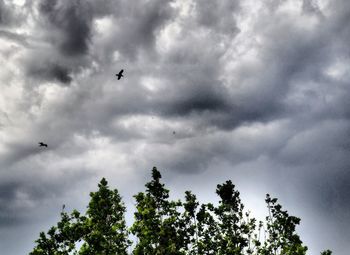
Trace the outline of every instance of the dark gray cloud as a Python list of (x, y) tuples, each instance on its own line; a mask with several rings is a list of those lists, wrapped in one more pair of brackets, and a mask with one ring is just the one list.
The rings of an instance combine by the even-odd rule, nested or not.
[(36, 202), (42, 200), (46, 191), (40, 189), (45, 187), (38, 187), (40, 186), (29, 188), (31, 187), (26, 187), (24, 183), (19, 183), (15, 181), (9, 182), (2, 182), (0, 185), (0, 204), (1, 208), (0, 223), (0, 227), (22, 224), (27, 220), (26, 218), (28, 211), (28, 203), (32, 200)]
[(9, 25), (7, 24), (11, 23), (11, 18), (12, 20), (11, 13), (10, 9), (5, 2), (2, 0), (0, 2), (0, 24), (1, 26), (5, 25)]
[(26, 37), (20, 34), (7, 31), (1, 30), (0, 31), (0, 37), (11, 40), (23, 45), (28, 46), (27, 40)]
[[(36, 208), (40, 207), (44, 204), (52, 206), (50, 200), (59, 198), (62, 194), (63, 190), (69, 191), (73, 186), (84, 182), (84, 178), (86, 178), (86, 173), (70, 173), (67, 171), (65, 176), (60, 176), (54, 181), (38, 179), (34, 182), (28, 174), (25, 174), (27, 178), (27, 183), (22, 180), (1, 180), (0, 187), (0, 206), (1, 210), (0, 219), (0, 224), (1, 228), (6, 227), (19, 225), (31, 220), (39, 215), (35, 216)], [(68, 175), (76, 180), (83, 177), (79, 182), (70, 182)], [(45, 212), (40, 212), (40, 215), (45, 215)]]
[[(87, 1), (28, 1), (22, 6), (0, 0), (0, 15), (3, 29), (0, 33), (0, 62), (3, 67), (0, 71), (0, 80), (3, 85), (0, 100), (0, 225), (10, 233), (18, 232), (31, 222), (34, 233), (52, 225), (62, 203), (67, 200), (73, 207), (84, 208), (87, 198), (80, 198), (95, 187), (99, 178), (105, 176), (123, 192), (128, 203), (132, 204), (131, 195), (142, 188), (138, 185), (131, 187), (130, 183), (142, 184), (154, 164), (163, 170), (171, 186), (180, 194), (182, 190), (194, 188), (205, 199), (212, 199), (216, 183), (231, 178), (246, 193), (246, 197), (253, 207), (259, 193), (263, 204), (264, 193), (269, 192), (280, 198), (286, 208), (302, 218), (301, 234), (313, 255), (326, 248), (334, 250), (335, 254), (346, 254), (349, 219), (349, 148), (350, 118), (349, 105), (349, 3), (338, 0), (329, 5), (323, 1), (223, 1), (163, 1), (157, 0), (141, 1)], [(32, 233), (26, 247), (14, 254), (29, 250), (36, 236)], [(121, 69), (125, 69), (125, 77), (118, 81), (114, 75)], [(50, 148), (44, 150), (36, 145), (40, 141), (48, 143)], [(9, 240), (2, 250), (11, 251)], [(45, 220), (45, 226), (38, 222)]]
[(50, 25), (47, 29), (55, 29), (60, 34), (60, 38), (53, 38), (53, 40), (58, 39), (58, 41), (53, 41), (54, 45), (57, 43), (61, 53), (67, 55), (79, 55), (87, 53), (91, 36), (92, 13), (89, 4), (84, 4), (80, 1), (71, 1), (67, 2), (55, 0), (43, 0), (40, 4), (39, 9), (44, 18), (48, 20)]
[(321, 10), (316, 1), (310, 0), (303, 0), (302, 5), (302, 10), (307, 14), (312, 14), (316, 15), (320, 18), (324, 18), (324, 15)]
[(68, 84), (72, 81), (72, 79), (70, 75), (70, 70), (66, 67), (58, 64), (52, 63), (45, 63), (45, 65), (43, 66), (34, 67), (30, 67), (29, 74), (35, 76), (49, 80), (56, 80), (63, 83)]
[(154, 47), (157, 34), (167, 23), (171, 21), (174, 14), (174, 10), (170, 5), (175, 1), (169, 0), (164, 1), (156, 0), (151, 1), (146, 1), (141, 4), (137, 1), (132, 3), (125, 1), (120, 1), (119, 9), (116, 15), (112, 17), (113, 26), (110, 27), (111, 36), (106, 44), (107, 48), (111, 43), (111, 46), (127, 59), (134, 59), (139, 55), (140, 51), (150, 55), (154, 54)]
[(3, 18), (4, 14), (4, 4), (3, 0), (1, 1), (0, 2), (0, 23), (3, 23), (4, 17)]
[(72, 80), (72, 75), (81, 72), (86, 69), (89, 69), (92, 60), (89, 55), (89, 52), (93, 30), (93, 23), (96, 18), (110, 14), (113, 10), (111, 1), (104, 1), (98, 6), (95, 1), (82, 2), (77, 0), (68, 2), (56, 0), (52, 1), (41, 0), (43, 1), (38, 1), (37, 5), (29, 5), (29, 9), (37, 7), (39, 11), (31, 10), (32, 14), (38, 22), (36, 29), (43, 31), (41, 39), (50, 46), (43, 48), (37, 45), (38, 41), (32, 46), (32, 50), (26, 54), (24, 61), (27, 65), (27, 74), (31, 77), (38, 79), (49, 80), (55, 80), (68, 85)]
[(0, 28), (7, 27), (8, 27), (12, 28), (21, 24), (25, 19), (26, 14), (19, 8), (15, 5), (14, 5), (12, 1), (7, 1), (1, 0), (0, 3)]
[(236, 22), (235, 16), (239, 11), (240, 5), (240, 1), (227, 1), (225, 0), (218, 3), (208, 0), (201, 1), (197, 0), (195, 2), (197, 18), (198, 23), (203, 26), (210, 28), (208, 29), (213, 29), (216, 33), (219, 32), (226, 35), (230, 36), (231, 34), (239, 32), (239, 28), (237, 27)]

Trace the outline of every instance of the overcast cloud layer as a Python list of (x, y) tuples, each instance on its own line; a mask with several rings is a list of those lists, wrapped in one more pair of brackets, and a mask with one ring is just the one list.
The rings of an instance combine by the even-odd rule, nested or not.
[[(74, 208), (84, 211), (90, 191), (95, 190), (99, 180), (105, 175), (113, 188), (118, 188), (128, 206), (133, 203), (132, 195), (141, 190), (150, 176), (150, 169), (155, 165), (161, 170), (165, 181), (175, 196), (182, 196), (185, 190), (191, 189), (204, 201), (214, 201), (216, 184), (232, 178), (249, 208), (259, 216), (265, 215), (264, 200), (265, 192), (278, 197), (285, 208), (302, 219), (299, 231), (311, 255), (329, 247), (337, 255), (346, 255), (350, 249), (350, 98), (350, 2), (346, 0), (219, 0), (84, 0), (0, 0), (0, 250), (8, 255), (27, 254), (32, 248), (40, 230), (46, 230), (57, 221), (62, 203), (70, 210)], [(126, 77), (118, 81), (114, 75), (122, 68)], [(38, 141), (48, 142), (48, 149), (38, 148)], [(128, 211), (128, 221), (132, 220), (132, 212)]]

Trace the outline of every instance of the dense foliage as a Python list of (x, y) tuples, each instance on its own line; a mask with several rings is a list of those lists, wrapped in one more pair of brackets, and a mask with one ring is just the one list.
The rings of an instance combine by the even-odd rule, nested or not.
[[(41, 232), (35, 248), (29, 255), (66, 255), (70, 254), (83, 255), (125, 255), (130, 253), (137, 255), (205, 255), (209, 254), (228, 255), (254, 254), (259, 255), (301, 255), (306, 254), (307, 250), (296, 231), (296, 226), (300, 223), (300, 219), (289, 215), (277, 202), (277, 198), (272, 198), (267, 194), (265, 201), (268, 209), (268, 215), (264, 222), (252, 218), (245, 210), (240, 198), (240, 194), (230, 180), (217, 186), (216, 192), (219, 197), (218, 206), (211, 203), (205, 204), (200, 204), (195, 195), (189, 191), (185, 191), (185, 201), (174, 201), (169, 199), (169, 191), (161, 181), (161, 173), (154, 167), (152, 171), (152, 180), (146, 184), (146, 192), (141, 192), (134, 196), (136, 203), (135, 220), (131, 227), (127, 228), (124, 217), (126, 209), (117, 190), (110, 190), (104, 177), (98, 185), (98, 191), (89, 193), (91, 198), (86, 214), (82, 216), (76, 209), (70, 214), (62, 212), (60, 221), (46, 233)], [(330, 255), (332, 251), (326, 250), (320, 254)], [(131, 233), (136, 241), (132, 246)]]

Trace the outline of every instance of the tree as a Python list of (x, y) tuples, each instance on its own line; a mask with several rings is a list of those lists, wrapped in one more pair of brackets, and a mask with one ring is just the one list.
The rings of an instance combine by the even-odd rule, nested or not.
[(228, 254), (237, 255), (245, 253), (251, 253), (250, 244), (251, 237), (255, 229), (255, 219), (249, 219), (249, 213), (244, 214), (244, 206), (240, 198), (240, 193), (235, 188), (231, 181), (228, 181), (221, 185), (217, 185), (216, 193), (219, 195), (220, 199), (219, 206), (214, 209), (218, 221), (217, 250), (217, 254)]
[(268, 193), (265, 200), (267, 204), (269, 212), (269, 216), (266, 217), (267, 229), (268, 238), (265, 241), (262, 247), (258, 249), (258, 253), (265, 255), (271, 254), (294, 255), (304, 255), (307, 251), (307, 247), (302, 245), (302, 242), (298, 234), (296, 234), (296, 225), (300, 224), (300, 219), (294, 216), (290, 216), (287, 211), (283, 211), (281, 205), (277, 203), (277, 198), (271, 198)]
[[(61, 211), (61, 218), (57, 225), (50, 228), (47, 234), (41, 232), (34, 248), (30, 255), (113, 255), (127, 255), (127, 248), (131, 245), (130, 232), (135, 236), (136, 242), (133, 247), (132, 254), (137, 255), (260, 255), (305, 255), (307, 250), (296, 231), (296, 227), (300, 223), (300, 219), (294, 216), (290, 216), (274, 198), (267, 194), (265, 201), (268, 209), (268, 215), (263, 222), (257, 222), (245, 209), (240, 197), (240, 193), (235, 189), (235, 185), (230, 181), (217, 185), (216, 194), (220, 197), (216, 206), (212, 203), (200, 204), (194, 194), (190, 191), (185, 191), (185, 201), (169, 200), (169, 191), (161, 181), (162, 176), (155, 166), (152, 170), (152, 177), (150, 182), (146, 183), (146, 192), (140, 192), (134, 196), (136, 203), (135, 219), (129, 231), (126, 225), (124, 217), (126, 209), (117, 190), (110, 190), (107, 181), (103, 178), (98, 185), (98, 191), (89, 193), (91, 198), (84, 216), (75, 210), (70, 214)], [(332, 255), (331, 250), (324, 250), (320, 255)]]
[(133, 254), (139, 255), (176, 254), (184, 254), (184, 241), (182, 237), (179, 233), (178, 224), (178, 219), (180, 214), (177, 209), (182, 203), (178, 201), (169, 201), (169, 192), (160, 181), (161, 175), (155, 166), (152, 170), (152, 180), (146, 184), (146, 193), (141, 192), (134, 196), (136, 200), (136, 204), (135, 221), (131, 228), (131, 232), (137, 237), (137, 242)]
[(114, 254), (127, 254), (127, 250), (130, 243), (128, 239), (128, 232), (125, 221), (124, 216), (126, 209), (117, 190), (109, 190), (107, 181), (103, 178), (98, 186), (100, 190), (90, 193), (91, 200), (88, 206), (87, 217), (85, 217), (84, 223), (85, 229), (84, 242), (79, 254), (85, 255), (90, 254), (107, 254), (105, 255)]
[[(124, 219), (125, 207), (117, 190), (109, 190), (107, 181), (103, 178), (98, 185), (99, 189), (97, 192), (90, 192), (91, 199), (89, 203), (86, 215), (82, 216), (79, 212), (74, 210), (70, 216), (65, 212), (61, 212), (61, 218), (56, 227), (52, 227), (47, 234), (41, 232), (38, 240), (36, 240), (37, 245), (30, 254), (33, 255), (61, 255), (76, 254), (83, 255), (92, 254), (109, 255), (116, 254), (127, 255), (127, 249), (130, 244), (128, 237), (128, 232)], [(81, 247), (78, 251), (77, 242), (83, 242)]]
[(36, 240), (37, 245), (34, 249), (29, 255), (59, 255), (78, 254), (78, 251), (76, 249), (76, 243), (80, 241), (86, 232), (86, 228), (83, 222), (84, 218), (80, 217), (80, 213), (78, 211), (74, 210), (70, 216), (65, 212), (61, 212), (61, 219), (56, 226), (51, 227), (46, 236), (45, 232), (41, 232), (38, 240)]
[(198, 245), (198, 237), (199, 239), (198, 232), (197, 219), (196, 215), (199, 204), (197, 200), (195, 195), (190, 192), (192, 191), (185, 191), (185, 201), (182, 205), (183, 207), (183, 211), (178, 222), (179, 236), (183, 237), (182, 238), (185, 254), (198, 254), (197, 243)]

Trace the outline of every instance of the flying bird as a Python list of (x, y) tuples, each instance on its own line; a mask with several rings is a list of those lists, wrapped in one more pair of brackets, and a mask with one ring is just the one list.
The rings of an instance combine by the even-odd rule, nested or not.
[(39, 147), (48, 147), (48, 145), (42, 142), (37, 143), (39, 144)]
[(118, 77), (118, 81), (119, 79), (120, 81), (121, 77), (125, 77), (123, 75), (124, 70), (123, 69), (117, 74), (115, 75)]

